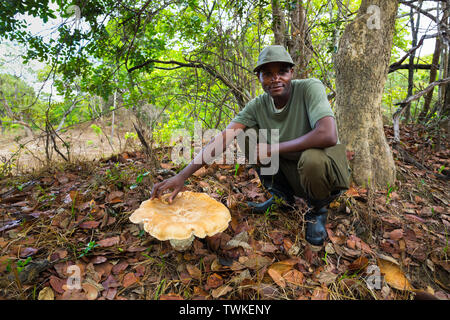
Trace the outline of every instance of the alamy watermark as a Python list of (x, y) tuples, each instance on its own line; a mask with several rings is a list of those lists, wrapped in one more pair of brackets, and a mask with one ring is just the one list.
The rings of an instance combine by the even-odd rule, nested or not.
[(372, 30), (373, 29), (377, 29), (377, 30), (381, 29), (381, 10), (379, 6), (375, 5), (370, 5), (367, 9), (367, 13), (371, 15), (366, 22), (368, 29)]
[(367, 7), (366, 14), (363, 14), (357, 17), (356, 17), (355, 21), (365, 18), (368, 14), (370, 16), (367, 18), (366, 25), (369, 30), (380, 30), (381, 28), (381, 9), (379, 6), (375, 5), (371, 5)]
[(75, 5), (70, 5), (66, 10), (65, 12), (70, 15), (68, 22), (72, 22), (72, 26), (70, 27), (74, 27), (74, 30), (79, 29), (80, 29), (81, 10), (79, 6)]
[(67, 271), (70, 275), (67, 280), (66, 285), (68, 290), (72, 290), (77, 289), (77, 290), (81, 289), (81, 271), (79, 266), (75, 265), (70, 265), (72, 266), (68, 266)]
[(372, 265), (368, 266), (366, 271), (368, 275), (364, 280), (368, 288), (373, 290), (374, 289), (380, 290), (382, 286), (382, 278), (380, 270), (378, 266), (376, 265)]

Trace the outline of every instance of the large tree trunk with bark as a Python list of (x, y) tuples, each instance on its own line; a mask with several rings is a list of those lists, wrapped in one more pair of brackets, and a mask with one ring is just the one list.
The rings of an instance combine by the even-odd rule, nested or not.
[(336, 58), (336, 112), (340, 141), (347, 146), (348, 151), (354, 152), (354, 156), (350, 163), (352, 170), (352, 179), (356, 184), (371, 187), (384, 187), (388, 184), (392, 185), (395, 181), (395, 165), (392, 153), (387, 143), (383, 128), (381, 104), (384, 87), (388, 72), (393, 39), (394, 27), (398, 6), (397, 1), (387, 0), (362, 0), (356, 19), (347, 26), (340, 40), (339, 47)]

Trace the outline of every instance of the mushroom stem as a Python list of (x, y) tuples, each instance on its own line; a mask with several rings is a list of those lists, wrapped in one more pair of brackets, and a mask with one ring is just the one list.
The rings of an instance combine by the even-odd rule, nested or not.
[(181, 252), (187, 250), (191, 245), (195, 237), (193, 236), (195, 235), (191, 235), (191, 237), (181, 240), (171, 239), (170, 242), (171, 246), (176, 250)]

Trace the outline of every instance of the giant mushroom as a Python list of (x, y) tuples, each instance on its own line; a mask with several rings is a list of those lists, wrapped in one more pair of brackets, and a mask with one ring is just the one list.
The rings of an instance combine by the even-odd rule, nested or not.
[(212, 236), (223, 231), (227, 228), (231, 218), (230, 212), (226, 206), (212, 198), (207, 194), (188, 191), (184, 191), (179, 193), (170, 205), (166, 200), (171, 194), (165, 194), (159, 199), (150, 199), (142, 202), (140, 206), (130, 217), (130, 221), (137, 224), (142, 223), (145, 231), (160, 241), (169, 240), (173, 248), (178, 251), (185, 251), (190, 247), (195, 237), (203, 238), (207, 236)]

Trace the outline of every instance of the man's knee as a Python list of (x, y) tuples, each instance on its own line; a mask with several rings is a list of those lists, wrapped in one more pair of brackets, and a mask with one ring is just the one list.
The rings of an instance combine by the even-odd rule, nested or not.
[(301, 175), (312, 176), (318, 176), (325, 174), (326, 172), (329, 159), (323, 150), (319, 149), (308, 149), (303, 151), (298, 163), (298, 169)]
[(331, 191), (332, 185), (329, 178), (330, 174), (330, 161), (325, 152), (321, 149), (310, 149), (303, 151), (298, 163), (298, 170), (302, 187), (306, 192), (310, 199), (324, 199), (328, 197)]

